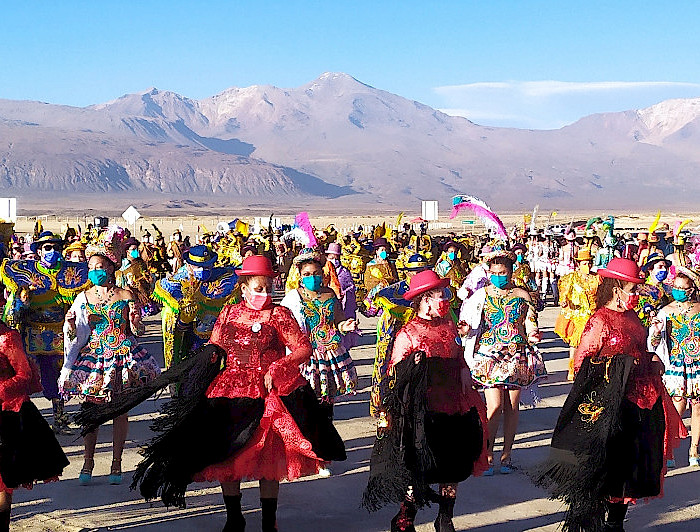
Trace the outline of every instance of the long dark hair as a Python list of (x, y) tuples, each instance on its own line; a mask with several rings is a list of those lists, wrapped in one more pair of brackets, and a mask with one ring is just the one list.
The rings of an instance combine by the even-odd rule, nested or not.
[(596, 293), (596, 308), (601, 308), (608, 304), (614, 298), (614, 288), (621, 288), (624, 286), (624, 282), (620, 280), (608, 277), (603, 277)]

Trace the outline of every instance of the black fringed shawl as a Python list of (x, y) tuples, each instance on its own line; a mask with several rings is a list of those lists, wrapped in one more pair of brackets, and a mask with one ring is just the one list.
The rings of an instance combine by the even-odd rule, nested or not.
[(370, 511), (375, 511), (391, 502), (400, 503), (404, 500), (408, 486), (412, 486), (417, 506), (422, 506), (434, 499), (435, 494), (426, 481), (424, 473), (434, 467), (434, 459), (428, 446), (425, 429), (425, 422), (427, 407), (427, 381), (428, 361), (424, 355), (418, 365), (414, 363), (414, 354), (411, 355), (394, 366), (396, 379), (393, 387), (383, 400), (383, 408), (389, 419), (389, 428), (379, 431), (372, 452), (369, 481), (363, 495), (362, 506)]
[(617, 355), (598, 362), (586, 358), (583, 362), (559, 416), (553, 435), (549, 458), (532, 473), (534, 483), (549, 491), (551, 498), (560, 500), (567, 504), (568, 508), (562, 530), (569, 532), (596, 532), (604, 530), (605, 499), (609, 494), (605, 492), (609, 482), (608, 442), (621, 430), (620, 414), (628, 379), (634, 363), (633, 356)]

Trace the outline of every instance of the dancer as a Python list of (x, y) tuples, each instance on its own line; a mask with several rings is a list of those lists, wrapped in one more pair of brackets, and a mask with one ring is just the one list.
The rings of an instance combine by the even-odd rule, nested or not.
[(143, 452), (144, 460), (137, 466), (132, 487), (140, 487), (141, 494), (149, 501), (160, 496), (166, 505), (185, 506), (185, 491), (190, 482), (217, 481), (221, 483), (227, 515), (224, 531), (243, 531), (246, 523), (241, 511), (240, 481), (244, 479), (259, 480), (262, 511), (262, 531), (276, 532), (276, 513), (279, 481), (315, 474), (328, 461), (340, 461), (346, 458), (343, 442), (326, 413), (320, 409), (314, 392), (299, 372), (299, 366), (311, 357), (312, 347), (288, 309), (272, 303), (272, 281), (275, 276), (270, 260), (263, 256), (251, 256), (244, 261), (239, 272), (243, 302), (225, 306), (216, 322), (209, 345), (201, 348), (137, 393), (91, 411), (82, 412), (78, 419), (86, 430), (145, 400), (149, 395), (173, 382), (179, 383), (182, 392), (162, 409), (165, 414), (152, 425), (158, 434)]
[(34, 372), (22, 345), (20, 333), (8, 327), (0, 320), (0, 514), (0, 532), (9, 531), (10, 518), (13, 489), (22, 486), (30, 488), (35, 482), (57, 480), (69, 462), (51, 429), (29, 397), (30, 393), (40, 391), (41, 387), (38, 377)]
[(298, 288), (286, 294), (280, 304), (290, 310), (301, 328), (309, 337), (313, 348), (313, 355), (302, 365), (302, 373), (309, 382), (317, 396), (332, 417), (333, 404), (336, 396), (355, 393), (357, 382), (357, 373), (349, 352), (342, 346), (342, 335), (357, 331), (357, 322), (353, 319), (344, 320), (340, 304), (332, 290), (322, 285), (323, 277), (322, 259), (318, 252), (308, 248), (295, 258), (295, 265), (299, 274), (300, 282)]
[[(661, 309), (657, 316), (652, 318), (649, 333), (649, 348), (655, 351), (664, 363), (666, 369), (663, 377), (663, 381), (677, 411), (682, 416), (690, 402), (691, 416), (691, 442), (689, 454), (689, 464), (694, 467), (700, 467), (700, 459), (698, 455), (698, 444), (700, 440), (700, 305), (698, 291), (700, 284), (700, 276), (694, 271), (680, 265), (676, 270), (676, 275), (673, 281), (672, 294), (674, 301)], [(666, 467), (676, 467), (675, 458), (668, 458)]]
[[(369, 481), (363, 497), (363, 506), (373, 512), (389, 502), (401, 503), (401, 508), (390, 524), (392, 532), (414, 531), (413, 523), (417, 510), (429, 500), (439, 502), (439, 510), (434, 527), (439, 532), (455, 531), (452, 520), (458, 484), (473, 474), (478, 475), (486, 469), (486, 414), (483, 402), (473, 387), (469, 372), (457, 342), (458, 330), (449, 316), (449, 299), (444, 290), (450, 280), (441, 278), (431, 269), (413, 275), (404, 298), (412, 303), (415, 315), (397, 334), (394, 342), (388, 374), (396, 381), (384, 401), (385, 422), (378, 427), (378, 435), (372, 453)], [(428, 485), (439, 483), (439, 493), (433, 492)]]
[(502, 416), (504, 429), (504, 443), (500, 461), (500, 474), (508, 474), (513, 472), (511, 454), (519, 417), (519, 407), (521, 400), (533, 403), (537, 400), (531, 389), (531, 397), (521, 398), (521, 389), (530, 387), (539, 379), (546, 375), (544, 361), (534, 346), (540, 339), (535, 308), (528, 292), (513, 285), (512, 278), (514, 257), (511, 252), (503, 251), (494, 254), (487, 260), (491, 284), (479, 290), (463, 304), (460, 314), (460, 320), (465, 328), (464, 355), (474, 380), (483, 385), (486, 399), (490, 437), (488, 451), (489, 468), (484, 474), (490, 476), (494, 474), (493, 461), (493, 450), (496, 436)]
[(584, 328), (588, 320), (595, 310), (595, 298), (599, 280), (598, 276), (590, 272), (592, 263), (592, 257), (588, 248), (582, 248), (575, 257), (578, 266), (575, 272), (563, 276), (559, 281), (559, 303), (561, 310), (555, 325), (555, 331), (569, 346), (569, 366), (567, 378), (570, 382), (574, 380), (574, 355)]
[(658, 253), (653, 253), (648, 255), (646, 263), (642, 266), (641, 270), (646, 276), (646, 282), (638, 288), (639, 300), (635, 309), (642, 323), (645, 327), (649, 327), (652, 318), (657, 314), (660, 309), (672, 300), (670, 286), (665, 282), (668, 276), (670, 266), (671, 262), (662, 255)]
[(548, 489), (552, 497), (564, 501), (568, 506), (563, 530), (593, 532), (604, 531), (622, 531), (628, 504), (636, 499), (660, 496), (665, 468), (664, 459), (687, 433), (663, 385), (661, 377), (663, 366), (659, 358), (646, 350), (646, 331), (633, 310), (637, 302), (637, 290), (642, 281), (637, 264), (630, 259), (615, 258), (597, 272), (602, 278), (596, 297), (597, 309), (586, 325), (576, 352), (574, 385), (562, 409), (553, 435), (549, 459), (538, 468), (535, 483)]
[(185, 264), (171, 276), (161, 279), (156, 283), (152, 298), (163, 306), (161, 313), (165, 368), (176, 365), (192, 350), (202, 346), (209, 340), (215, 321), (225, 304), (237, 301), (239, 297), (236, 287), (237, 276), (233, 268), (215, 266), (219, 255), (202, 244), (191, 248), (183, 254)]
[[(64, 327), (65, 354), (63, 368), (58, 380), (60, 393), (65, 398), (77, 396), (91, 403), (109, 401), (114, 394), (126, 393), (153, 380), (161, 372), (158, 363), (135, 339), (134, 334), (143, 334), (144, 327), (141, 321), (141, 309), (131, 291), (115, 287), (115, 266), (121, 263), (123, 251), (124, 232), (121, 228), (115, 227), (102, 234), (98, 241), (87, 248), (89, 278), (93, 287), (77, 296), (66, 316)], [(122, 480), (121, 460), (128, 427), (128, 414), (124, 413), (114, 420), (113, 431), (113, 458), (109, 478), (109, 484), (118, 485)], [(98, 429), (84, 436), (84, 462), (79, 478), (80, 485), (91, 484)]]
[(63, 361), (64, 350), (62, 329), (65, 314), (77, 295), (90, 286), (87, 264), (64, 261), (61, 256), (63, 241), (59, 236), (49, 232), (42, 232), (38, 239), (30, 245), (31, 251), (38, 254), (39, 260), (4, 261), (0, 270), (0, 279), (10, 292), (5, 311), (4, 319), (20, 330), (27, 354), (39, 362), (44, 397), (52, 402), (53, 412), (53, 429), (58, 434), (70, 433), (68, 416), (64, 413), (64, 400), (60, 397), (57, 384)]

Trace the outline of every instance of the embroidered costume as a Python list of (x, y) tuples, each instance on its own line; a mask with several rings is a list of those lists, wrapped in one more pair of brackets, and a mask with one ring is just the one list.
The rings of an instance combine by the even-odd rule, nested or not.
[(355, 393), (357, 384), (357, 372), (349, 353), (342, 344), (342, 337), (335, 324), (335, 312), (341, 312), (338, 301), (334, 296), (324, 300), (319, 299), (309, 300), (303, 299), (297, 289), (288, 293), (281, 302), (282, 306), (289, 308), (303, 331), (309, 336), (314, 353), (301, 367), (302, 374), (309, 382), (317, 397), (332, 402), (335, 396)]
[(537, 316), (533, 305), (524, 298), (507, 293), (501, 297), (489, 295), (483, 287), (464, 303), (459, 318), (471, 326), (473, 343), (465, 342), (465, 358), (472, 372), (472, 379), (486, 387), (498, 386), (519, 387), (528, 387), (547, 374), (540, 352), (528, 343), (528, 337), (537, 330)]
[(683, 398), (695, 401), (700, 401), (700, 314), (687, 315), (681, 312), (673, 312), (667, 306), (659, 312), (657, 318), (664, 324), (659, 338), (649, 338), (649, 348), (654, 350), (664, 363), (666, 369), (663, 379), (666, 389), (671, 397)]
[(129, 320), (130, 307), (136, 302), (125, 300), (118, 300), (105, 305), (90, 304), (83, 292), (76, 299), (71, 309), (76, 315), (76, 331), (71, 335), (67, 323), (64, 327), (66, 345), (64, 364), (59, 380), (59, 388), (62, 395), (68, 397), (74, 395), (93, 400), (108, 400), (112, 394), (124, 392), (152, 381), (159, 375), (160, 369), (154, 358), (138, 343), (131, 330)]
[(216, 319), (224, 305), (239, 300), (239, 294), (236, 288), (237, 275), (232, 268), (213, 268), (210, 277), (206, 282), (190, 278), (186, 264), (173, 275), (162, 279), (157, 282), (152, 298), (163, 306), (161, 315), (165, 365), (169, 367), (180, 362), (189, 351), (205, 344), (209, 339)]

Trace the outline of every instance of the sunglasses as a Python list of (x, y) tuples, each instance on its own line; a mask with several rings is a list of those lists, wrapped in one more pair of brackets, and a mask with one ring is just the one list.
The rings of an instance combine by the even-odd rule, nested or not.
[(51, 244), (48, 244), (44, 245), (40, 248), (44, 251), (50, 251), (54, 250), (58, 251), (60, 250), (60, 246)]

